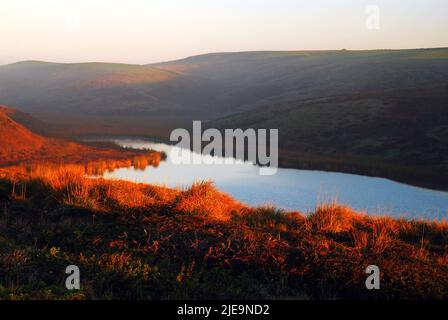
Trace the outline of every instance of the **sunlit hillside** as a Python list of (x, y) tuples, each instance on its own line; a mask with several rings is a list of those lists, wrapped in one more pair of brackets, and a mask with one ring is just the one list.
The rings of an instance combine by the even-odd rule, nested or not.
[(33, 132), (15, 120), (15, 118), (22, 122), (41, 125), (38, 121), (26, 115), (6, 106), (0, 106), (0, 166), (11, 165), (22, 163), (28, 163), (43, 161), (53, 163), (63, 163), (63, 162), (87, 164), (94, 163), (101, 167), (105, 166), (111, 168), (123, 166), (128, 166), (139, 163), (139, 166), (144, 166), (143, 163), (150, 164), (157, 164), (163, 157), (160, 153), (137, 150), (125, 150), (110, 144), (104, 144), (88, 145), (66, 140), (56, 138), (46, 137)]
[[(7, 107), (0, 108), (0, 299), (9, 299), (296, 299), (373, 298), (446, 299), (448, 295), (448, 226), (446, 221), (432, 222), (395, 219), (385, 216), (371, 217), (335, 203), (321, 205), (308, 215), (282, 210), (273, 206), (251, 207), (220, 191), (210, 182), (201, 182), (184, 189), (171, 189), (153, 185), (101, 179), (105, 171), (121, 167), (144, 169), (147, 165), (158, 166), (165, 156), (159, 152), (122, 149), (109, 144), (89, 145), (43, 136), (31, 131), (17, 121), (24, 121), (39, 126), (38, 121)], [(82, 269), (83, 285), (80, 291), (67, 291), (63, 285), (63, 269), (74, 262)], [(382, 286), (380, 291), (365, 291), (365, 268), (372, 263), (381, 267)]]
[[(386, 299), (448, 299), (448, 223), (400, 220), (384, 217), (371, 217), (334, 204), (323, 205), (306, 217), (298, 212), (286, 212), (273, 207), (251, 208), (220, 192), (211, 183), (199, 183), (181, 191), (142, 184), (85, 178), (85, 167), (77, 165), (41, 165), (33, 167), (17, 167), (0, 170), (0, 298), (9, 299), (267, 299)], [(74, 262), (82, 269), (83, 285), (80, 291), (67, 291), (63, 285), (63, 269)], [(382, 276), (381, 290), (365, 290), (366, 267), (372, 264), (379, 265)]]

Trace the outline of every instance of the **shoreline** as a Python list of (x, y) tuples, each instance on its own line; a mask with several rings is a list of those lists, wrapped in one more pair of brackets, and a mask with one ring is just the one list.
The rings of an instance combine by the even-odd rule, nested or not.
[[(435, 182), (436, 176), (431, 177), (434, 179), (422, 179), (422, 176), (427, 177), (435, 174), (430, 173), (418, 168), (406, 167), (379, 162), (377, 166), (370, 166), (365, 163), (369, 160), (373, 162), (378, 159), (369, 159), (363, 158), (363, 162), (351, 158), (347, 161), (342, 162), (340, 157), (331, 157), (323, 155), (319, 155), (302, 153), (302, 157), (297, 157), (299, 151), (279, 149), (279, 169), (294, 169), (301, 170), (320, 171), (332, 173), (339, 173), (350, 174), (374, 178), (381, 178), (414, 187), (439, 192), (448, 192), (448, 185)], [(142, 140), (155, 143), (163, 143), (169, 145), (176, 145), (166, 137), (145, 135), (139, 136), (113, 135), (80, 135), (74, 138), (85, 142), (94, 141), (97, 139), (104, 139), (108, 141), (115, 139), (123, 139)], [(437, 175), (440, 180), (448, 178), (443, 176)]]

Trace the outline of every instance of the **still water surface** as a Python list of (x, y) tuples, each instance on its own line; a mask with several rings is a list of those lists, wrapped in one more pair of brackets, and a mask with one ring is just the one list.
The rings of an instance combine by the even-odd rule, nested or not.
[(318, 203), (336, 200), (357, 210), (365, 211), (370, 214), (387, 214), (399, 217), (434, 219), (448, 219), (448, 192), (438, 191), (415, 187), (386, 179), (332, 172), (290, 169), (279, 169), (275, 175), (269, 176), (259, 176), (259, 167), (249, 163), (238, 163), (231, 165), (196, 165), (174, 164), (170, 156), (172, 151), (179, 151), (177, 147), (161, 143), (156, 143), (140, 139), (114, 139), (120, 146), (165, 151), (167, 155), (166, 161), (160, 163), (159, 168), (148, 167), (144, 170), (139, 170), (132, 168), (123, 168), (104, 174), (104, 178), (126, 180), (134, 182), (157, 184), (172, 187), (186, 188), (196, 181), (211, 180), (221, 190), (230, 194), (235, 198), (250, 205), (258, 206), (265, 204), (273, 204), (284, 209), (306, 212), (312, 211)]

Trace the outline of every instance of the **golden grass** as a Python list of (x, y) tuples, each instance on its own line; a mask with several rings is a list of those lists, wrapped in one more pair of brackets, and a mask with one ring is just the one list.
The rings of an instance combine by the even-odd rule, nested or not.
[[(88, 166), (78, 164), (62, 165), (41, 164), (0, 169), (0, 198), (32, 204), (32, 209), (42, 213), (33, 219), (46, 216), (41, 206), (64, 206), (86, 210), (94, 216), (104, 217), (120, 214), (115, 223), (126, 227), (115, 237), (115, 226), (106, 224), (100, 233), (92, 234), (82, 250), (89, 252), (106, 246), (107, 251), (99, 251), (95, 257), (80, 259), (87, 264), (94, 264), (105, 272), (118, 272), (137, 279), (149, 279), (154, 272), (147, 260), (151, 256), (175, 260), (177, 264), (169, 270), (175, 273), (176, 282), (180, 284), (191, 282), (197, 269), (217, 265), (234, 270), (243, 270), (258, 280), (259, 272), (279, 281), (292, 281), (291, 288), (295, 287), (294, 283), (307, 283), (307, 293), (322, 297), (322, 292), (314, 289), (313, 284), (325, 285), (329, 291), (352, 297), (353, 292), (364, 292), (365, 267), (370, 264), (378, 264), (384, 274), (384, 289), (376, 294), (391, 297), (448, 297), (448, 225), (446, 221), (415, 221), (384, 216), (372, 217), (335, 203), (322, 205), (307, 217), (299, 212), (286, 212), (271, 206), (256, 208), (248, 207), (216, 189), (211, 182), (196, 183), (184, 191), (149, 185), (87, 177)], [(18, 248), (4, 257), (4, 263), (12, 264), (15, 260), (25, 264), (29, 256)], [(0, 230), (8, 230), (10, 216), (5, 207), (0, 224)], [(136, 249), (143, 250), (143, 256), (133, 256)], [(43, 217), (40, 223), (44, 226), (49, 222)], [(55, 231), (63, 225), (56, 224)], [(75, 229), (77, 224), (68, 224)], [(63, 219), (73, 219), (69, 215)]]
[(224, 221), (244, 219), (254, 226), (272, 227), (288, 229), (287, 225), (293, 221), (302, 222), (309, 232), (316, 232), (336, 234), (348, 233), (352, 235), (356, 248), (374, 247), (380, 252), (400, 235), (414, 238), (419, 237), (420, 246), (424, 247), (426, 239), (436, 233), (448, 231), (447, 221), (412, 221), (384, 216), (370, 216), (335, 203), (323, 204), (307, 217), (298, 212), (285, 212), (270, 206), (258, 208), (250, 208), (215, 188), (212, 182), (202, 182), (193, 184), (189, 189), (179, 190), (144, 184), (139, 184), (123, 181), (106, 180), (101, 178), (91, 178), (87, 175), (97, 174), (123, 166), (136, 166), (157, 165), (160, 160), (160, 154), (156, 153), (147, 158), (140, 156), (137, 160), (119, 161), (102, 161), (85, 165), (77, 164), (64, 164), (37, 163), (0, 169), (0, 178), (8, 180), (11, 184), (11, 198), (26, 200), (29, 186), (37, 180), (50, 189), (56, 198), (66, 204), (84, 206), (101, 211), (117, 209), (147, 208), (155, 206), (168, 207), (176, 212), (200, 216), (211, 220)]

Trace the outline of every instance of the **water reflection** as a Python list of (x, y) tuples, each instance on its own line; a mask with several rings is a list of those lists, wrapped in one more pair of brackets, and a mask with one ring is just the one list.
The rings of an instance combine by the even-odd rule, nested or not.
[(274, 176), (261, 176), (257, 167), (252, 164), (239, 162), (232, 165), (219, 164), (205, 165), (176, 165), (170, 159), (170, 154), (174, 146), (135, 139), (115, 139), (114, 141), (123, 146), (143, 149), (150, 148), (159, 151), (165, 151), (167, 155), (166, 161), (161, 162), (158, 168), (149, 167), (144, 170), (138, 170), (131, 168), (123, 168), (104, 174), (106, 178), (122, 179), (130, 181), (163, 185), (171, 187), (189, 187), (194, 181), (213, 180), (218, 188), (230, 194), (239, 200), (251, 205), (259, 205), (270, 203), (283, 208), (308, 212), (313, 210), (319, 202), (324, 202), (336, 200), (340, 203), (346, 204), (355, 209), (366, 211), (371, 214), (386, 214), (409, 217), (431, 219), (437, 219), (448, 218), (448, 192), (436, 191), (415, 187), (381, 178), (375, 178), (356, 175), (330, 172), (289, 169), (280, 169)]

